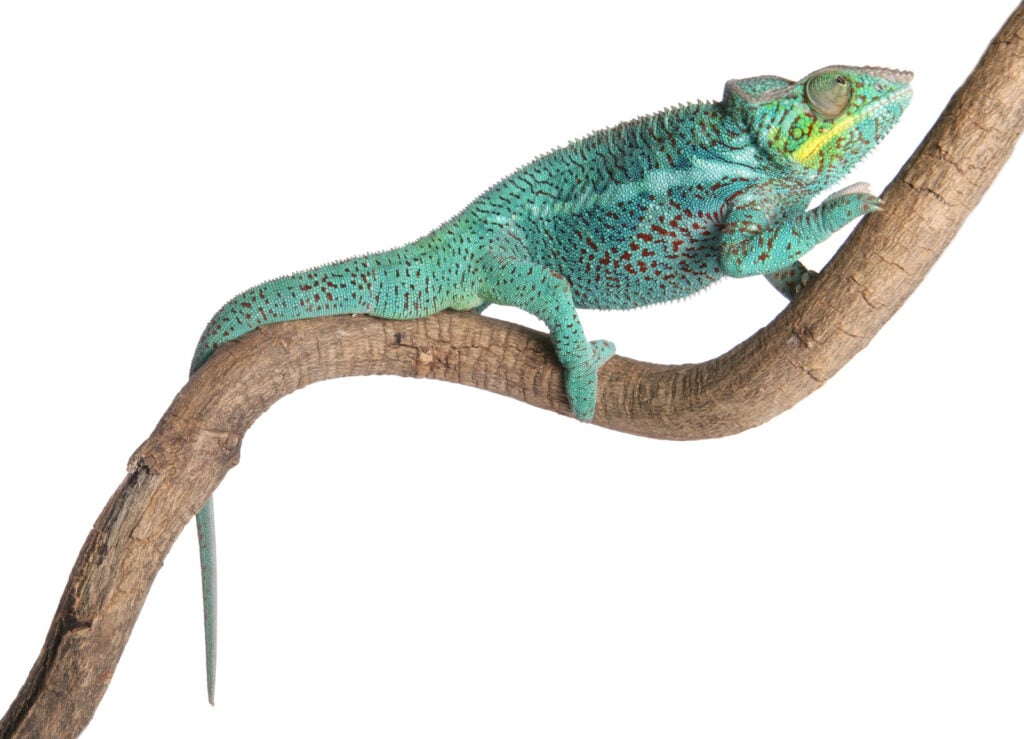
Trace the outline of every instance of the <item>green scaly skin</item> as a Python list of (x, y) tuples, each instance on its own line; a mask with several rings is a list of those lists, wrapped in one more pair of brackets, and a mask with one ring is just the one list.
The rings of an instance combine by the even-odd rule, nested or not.
[[(446, 310), (481, 309), (491, 303), (520, 307), (545, 322), (564, 373), (565, 388), (574, 414), (583, 422), (593, 419), (599, 367), (615, 352), (610, 341), (587, 341), (576, 308), (627, 309), (686, 297), (724, 276), (764, 275), (789, 298), (811, 277), (798, 259), (849, 221), (879, 208), (879, 201), (861, 184), (839, 190), (808, 211), (810, 199), (839, 180), (893, 128), (911, 98), (909, 73), (876, 68), (827, 67), (796, 82), (769, 76), (727, 82), (722, 102), (679, 106), (598, 132), (533, 161), (487, 191), (456, 216), (416, 242), (392, 250), (326, 265), (260, 284), (236, 296), (213, 317), (198, 344), (192, 364), (194, 373), (219, 346), (265, 324), (324, 315), (364, 314), (391, 319), (413, 319)], [(216, 644), (216, 582), (212, 499), (197, 516), (202, 562), (209, 700), (213, 703)]]

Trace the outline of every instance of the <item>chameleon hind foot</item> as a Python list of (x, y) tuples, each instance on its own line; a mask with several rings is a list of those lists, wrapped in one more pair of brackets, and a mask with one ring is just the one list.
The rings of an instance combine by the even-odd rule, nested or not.
[(605, 340), (595, 340), (588, 343), (584, 354), (565, 368), (564, 379), (565, 387), (573, 413), (581, 421), (588, 422), (592, 420), (596, 409), (598, 372), (599, 368), (615, 354), (615, 347), (613, 343)]

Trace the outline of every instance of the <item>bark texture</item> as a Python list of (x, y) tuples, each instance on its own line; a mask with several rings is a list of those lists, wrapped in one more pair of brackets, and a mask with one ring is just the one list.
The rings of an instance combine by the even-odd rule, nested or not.
[[(152, 582), (174, 540), (237, 460), (242, 436), (258, 416), (279, 398), (312, 382), (349, 375), (390, 374), (448, 380), (508, 395), (543, 408), (569, 413), (559, 368), (545, 334), (475, 315), (446, 313), (418, 321), (392, 322), (362, 317), (312, 319), (263, 328), (218, 351), (179, 393), (153, 433), (131, 459), (127, 476), (105, 507), (80, 552), (38, 660), (0, 724), (0, 737), (72, 737), (84, 730), (105, 691)], [(995, 177), (1024, 126), (1024, 8), (1015, 11), (924, 142), (885, 192), (886, 210), (866, 218), (815, 283), (800, 294), (774, 322), (725, 355), (699, 365), (661, 366), (615, 356), (601, 371), (597, 424), (625, 432), (667, 439), (697, 439), (733, 434), (771, 419), (822, 385), (867, 343), (915, 289)]]

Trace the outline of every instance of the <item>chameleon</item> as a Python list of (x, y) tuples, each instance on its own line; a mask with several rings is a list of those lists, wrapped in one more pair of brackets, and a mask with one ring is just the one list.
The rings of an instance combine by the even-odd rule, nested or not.
[[(586, 338), (576, 309), (627, 309), (684, 298), (722, 278), (761, 275), (789, 299), (815, 276), (798, 259), (841, 227), (882, 207), (863, 182), (837, 190), (809, 209), (812, 199), (843, 178), (894, 126), (911, 100), (911, 73), (875, 67), (828, 66), (794, 82), (774, 75), (727, 81), (721, 101), (680, 105), (599, 131), (543, 155), (496, 183), (451, 219), (418, 240), (390, 250), (347, 259), (265, 282), (235, 296), (212, 317), (198, 343), (190, 370), (194, 374), (220, 346), (266, 324), (324, 315), (363, 314), (389, 319), (413, 319), (448, 309), (481, 311), (491, 304), (515, 306), (533, 314), (546, 325), (564, 376), (565, 389), (572, 412), (581, 421), (591, 421), (595, 412), (599, 369), (615, 352), (612, 342)], [(216, 662), (216, 567), (212, 497), (197, 515), (202, 571), (208, 700), (213, 705)]]

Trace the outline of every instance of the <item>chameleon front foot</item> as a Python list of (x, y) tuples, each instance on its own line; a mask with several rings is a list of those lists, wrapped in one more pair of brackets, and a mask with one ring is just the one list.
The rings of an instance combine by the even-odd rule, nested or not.
[(818, 273), (803, 266), (799, 261), (784, 269), (765, 275), (770, 284), (789, 300), (793, 299), (796, 295), (808, 286), (817, 278)]
[(863, 182), (858, 182), (843, 188), (829, 195), (822, 203), (824, 218), (837, 220), (840, 225), (844, 225), (857, 217), (881, 210), (882, 206), (882, 200), (872, 193), (868, 184)]
[(587, 349), (579, 359), (565, 366), (565, 387), (573, 413), (580, 421), (587, 422), (592, 420), (596, 409), (598, 369), (616, 353), (614, 343), (603, 340), (588, 342)]

